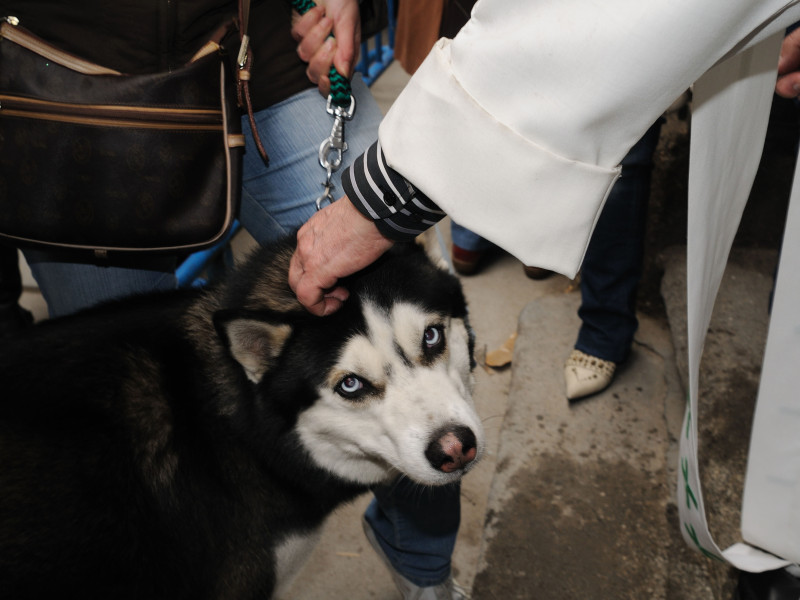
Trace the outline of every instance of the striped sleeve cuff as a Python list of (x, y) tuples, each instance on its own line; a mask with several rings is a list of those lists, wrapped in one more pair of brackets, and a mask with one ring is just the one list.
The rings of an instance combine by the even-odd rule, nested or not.
[(388, 238), (397, 241), (406, 241), (412, 239), (442, 219), (446, 215), (436, 204), (415, 188), (398, 173), (388, 166), (378, 141), (354, 161), (342, 174), (342, 186), (349, 199), (363, 215), (374, 221), (380, 232)]

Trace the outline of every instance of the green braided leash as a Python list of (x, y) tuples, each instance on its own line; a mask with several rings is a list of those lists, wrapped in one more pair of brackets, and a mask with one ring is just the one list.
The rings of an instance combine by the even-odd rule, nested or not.
[[(333, 203), (335, 199), (333, 192), (335, 185), (332, 180), (333, 173), (338, 170), (342, 163), (343, 153), (347, 151), (347, 145), (345, 141), (345, 122), (352, 119), (356, 108), (355, 99), (352, 95), (350, 81), (331, 66), (329, 77), (331, 86), (325, 109), (334, 119), (331, 135), (320, 143), (318, 155), (319, 163), (326, 171), (326, 180), (322, 184), (324, 191), (315, 201), (317, 210), (321, 210), (324, 203)], [(313, 0), (290, 0), (293, 9), (302, 15), (316, 6)]]
[(312, 8), (316, 6), (313, 0), (292, 0), (292, 5), (295, 10), (302, 15)]
[[(337, 106), (346, 107), (350, 105), (351, 91), (350, 81), (338, 72), (332, 64), (329, 74), (331, 102)], [(316, 6), (313, 0), (291, 0), (292, 7), (301, 15), (305, 14), (307, 11)]]

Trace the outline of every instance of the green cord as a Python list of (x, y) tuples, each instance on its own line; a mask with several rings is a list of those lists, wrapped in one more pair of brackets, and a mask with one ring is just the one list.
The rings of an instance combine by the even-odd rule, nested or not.
[[(336, 105), (342, 107), (347, 107), (350, 105), (351, 93), (351, 88), (350, 81), (338, 72), (332, 64), (329, 73), (331, 102)], [(301, 15), (305, 14), (307, 11), (316, 6), (313, 0), (291, 0), (292, 7)]]
[(315, 6), (314, 0), (292, 0), (291, 3), (293, 7), (298, 13), (302, 15)]

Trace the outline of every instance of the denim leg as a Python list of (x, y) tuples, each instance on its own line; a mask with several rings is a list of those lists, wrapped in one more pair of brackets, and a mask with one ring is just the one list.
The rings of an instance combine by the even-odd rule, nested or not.
[(491, 242), (483, 238), (479, 235), (460, 225), (451, 219), (451, 236), (453, 244), (465, 250), (474, 251), (481, 251), (486, 250), (493, 246)]
[[(259, 134), (270, 159), (269, 167), (265, 166), (255, 147), (249, 122), (244, 116), (242, 124), (247, 143), (243, 167), (243, 189), (240, 222), (259, 243), (265, 244), (299, 228), (316, 210), (315, 201), (323, 192), (326, 173), (317, 160), (320, 143), (330, 135), (334, 120), (326, 111), (326, 101), (314, 87), (255, 114)], [(336, 187), (331, 194), (337, 199), (342, 196), (341, 175), (347, 166), (377, 140), (378, 129), (382, 116), (380, 109), (359, 74), (352, 80), (352, 91), (356, 101), (356, 110), (353, 120), (345, 122), (345, 140), (349, 148), (343, 155), (342, 165), (334, 174), (332, 180)]]
[(434, 586), (444, 582), (450, 574), (451, 558), (460, 521), (460, 484), (435, 487), (421, 486), (405, 477), (401, 477), (390, 485), (373, 489), (375, 498), (366, 511), (365, 518), (373, 530), (384, 552), (398, 572), (413, 583), (422, 587)]
[(174, 289), (178, 286), (174, 271), (174, 261), (170, 259), (161, 259), (150, 268), (127, 268), (115, 266), (102, 266), (86, 263), (75, 263), (65, 262), (63, 254), (56, 252), (26, 249), (23, 253), (48, 307), (49, 316), (53, 318), (66, 315), (101, 302), (137, 293)]
[(622, 174), (610, 193), (591, 238), (581, 270), (581, 286), (582, 302), (578, 312), (582, 322), (575, 348), (596, 357), (618, 363), (627, 359), (638, 323), (636, 316), (636, 293), (641, 276), (644, 233), (652, 165), (652, 156), (658, 141), (662, 121), (658, 120), (622, 161)]

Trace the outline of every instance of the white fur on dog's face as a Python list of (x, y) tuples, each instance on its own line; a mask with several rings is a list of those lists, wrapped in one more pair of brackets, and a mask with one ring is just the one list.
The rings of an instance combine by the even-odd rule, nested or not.
[[(484, 450), (485, 440), (481, 423), (474, 410), (471, 396), (472, 386), (467, 329), (463, 320), (425, 312), (410, 303), (395, 304), (390, 315), (365, 302), (366, 335), (356, 335), (346, 343), (315, 404), (300, 415), (297, 427), (304, 446), (318, 464), (342, 477), (355, 482), (369, 484), (387, 481), (402, 472), (421, 484), (439, 485), (457, 480), (464, 472), (446, 473), (432, 467), (424, 453), (435, 433), (447, 426), (467, 426), (476, 436), (477, 455), (466, 470), (477, 463)], [(444, 336), (444, 348), (425, 355), (426, 335), (429, 342), (436, 342), (436, 332)]]

